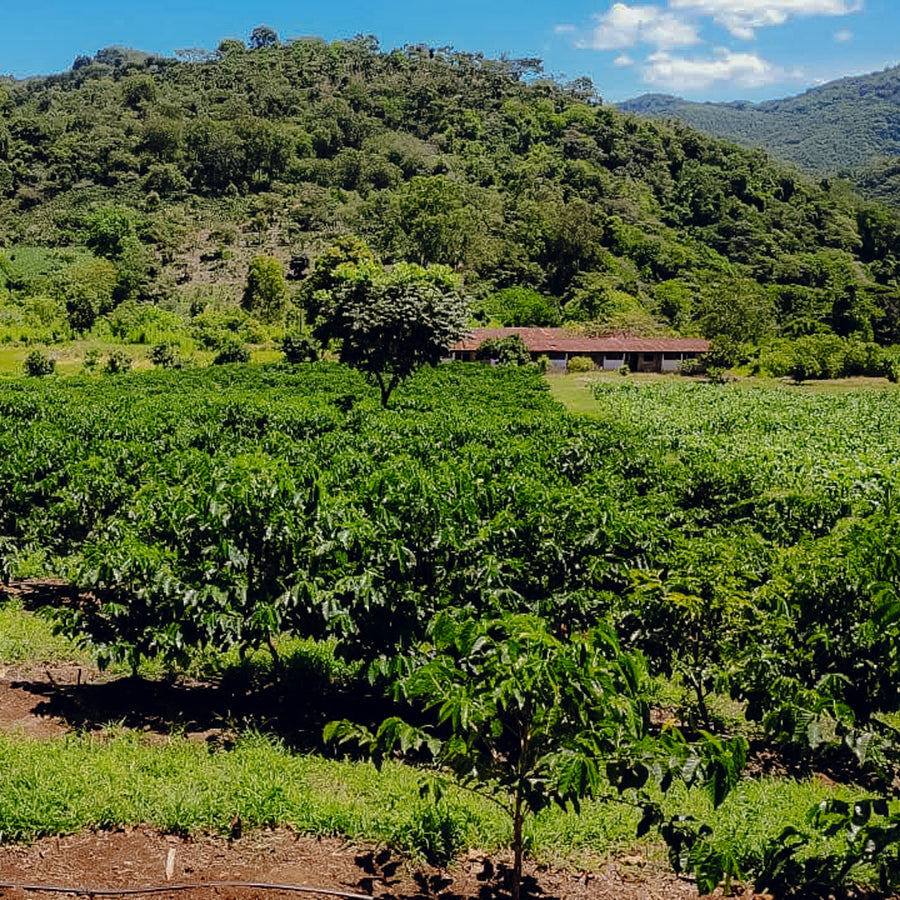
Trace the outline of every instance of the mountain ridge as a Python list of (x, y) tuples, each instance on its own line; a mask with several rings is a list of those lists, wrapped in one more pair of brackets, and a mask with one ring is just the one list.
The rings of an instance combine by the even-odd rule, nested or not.
[(840, 175), (847, 178), (867, 197), (900, 205), (900, 178), (897, 171), (900, 160), (900, 69), (900, 65), (869, 74), (847, 76), (809, 89), (797, 95), (766, 101), (694, 102), (670, 94), (648, 93), (616, 105), (622, 111), (655, 119), (674, 118), (710, 135), (735, 142), (742, 146), (761, 148), (775, 157), (797, 165), (807, 171), (826, 176)]

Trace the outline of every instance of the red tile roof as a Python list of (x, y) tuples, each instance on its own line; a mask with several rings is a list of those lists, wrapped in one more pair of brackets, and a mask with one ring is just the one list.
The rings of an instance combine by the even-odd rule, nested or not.
[(474, 351), (487, 339), (503, 338), (517, 334), (521, 337), (529, 351), (540, 353), (560, 352), (573, 353), (604, 353), (611, 354), (631, 352), (657, 353), (662, 352), (689, 353), (701, 353), (709, 350), (710, 344), (707, 340), (690, 338), (643, 338), (628, 334), (617, 334), (601, 337), (586, 336), (560, 328), (475, 328), (469, 337), (453, 346), (454, 351)]

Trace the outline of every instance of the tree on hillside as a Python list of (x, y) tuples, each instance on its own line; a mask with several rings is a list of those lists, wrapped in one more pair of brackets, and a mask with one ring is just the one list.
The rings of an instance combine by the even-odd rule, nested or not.
[(413, 264), (398, 264), (388, 271), (375, 261), (362, 259), (359, 263), (340, 263), (330, 277), (334, 285), (330, 290), (316, 291), (315, 304), (319, 312), (312, 332), (323, 345), (331, 341), (339, 341), (341, 361), (366, 373), (380, 388), (382, 405), (386, 407), (394, 388), (423, 364), (436, 364), (449, 347), (467, 332), (468, 305), (459, 288), (459, 279), (448, 266), (423, 267)]
[(772, 333), (775, 327), (775, 312), (773, 300), (759, 285), (750, 279), (735, 275), (727, 275), (717, 279), (710, 279), (697, 293), (694, 315), (694, 321), (701, 333), (707, 338), (727, 337), (739, 342), (748, 341), (758, 341)]
[(85, 243), (96, 255), (114, 261), (121, 257), (128, 249), (130, 244), (137, 241), (134, 218), (130, 210), (120, 206), (110, 205), (95, 210), (87, 217)]
[(137, 234), (134, 214), (129, 209), (114, 205), (108, 205), (97, 209), (87, 216), (85, 223), (86, 229), (85, 243), (96, 255), (113, 262), (116, 272), (116, 282), (113, 292), (113, 302), (117, 304), (137, 293), (147, 277), (148, 260)]
[(278, 35), (276, 31), (270, 27), (265, 25), (258, 25), (252, 31), (249, 40), (250, 49), (259, 49), (276, 45), (278, 42)]
[(500, 225), (499, 200), (493, 192), (467, 185), (444, 175), (416, 175), (395, 192), (384, 212), (384, 246), (403, 258), (417, 260), (420, 264), (439, 263), (451, 265), (470, 264), (491, 257), (490, 232)]
[(66, 310), (66, 318), (70, 327), (76, 334), (83, 335), (91, 329), (98, 317), (111, 311), (114, 305), (114, 294), (117, 283), (117, 273), (115, 265), (105, 258), (88, 257), (77, 261), (56, 274), (53, 280), (53, 291), (57, 298), (64, 302)]
[(340, 282), (337, 273), (342, 264), (376, 264), (376, 258), (371, 248), (363, 239), (353, 234), (339, 236), (316, 260), (312, 270), (302, 285), (303, 304), (310, 316), (310, 320), (315, 320), (319, 314), (321, 305)]
[(509, 286), (487, 297), (481, 304), (481, 314), (489, 320), (498, 321), (502, 326), (515, 327), (558, 327), (561, 320), (559, 302), (556, 298), (546, 296), (531, 288), (523, 286)]
[(267, 322), (275, 322), (283, 317), (287, 300), (286, 287), (282, 263), (276, 258), (259, 254), (249, 264), (247, 280), (241, 302), (243, 309)]

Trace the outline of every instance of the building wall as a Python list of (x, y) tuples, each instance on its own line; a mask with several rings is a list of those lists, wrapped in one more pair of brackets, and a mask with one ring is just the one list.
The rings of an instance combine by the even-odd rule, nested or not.
[[(626, 364), (632, 372), (655, 372), (674, 373), (679, 371), (685, 361), (696, 357), (700, 354), (696, 352), (663, 352), (659, 351), (645, 352), (594, 353), (590, 352), (580, 353), (570, 353), (562, 351), (542, 352), (531, 350), (530, 355), (533, 361), (537, 361), (542, 355), (548, 358), (549, 369), (557, 372), (565, 370), (569, 356), (589, 356), (597, 368), (607, 371), (616, 371)], [(477, 353), (473, 350), (453, 350), (450, 354), (451, 358), (464, 361), (474, 361)]]

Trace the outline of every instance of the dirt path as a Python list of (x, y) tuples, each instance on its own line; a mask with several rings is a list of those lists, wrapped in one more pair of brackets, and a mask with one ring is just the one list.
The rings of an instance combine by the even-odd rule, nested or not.
[[(311, 887), (383, 898), (435, 900), (500, 900), (508, 895), (495, 887), (495, 879), (486, 878), (486, 861), (477, 855), (463, 860), (448, 871), (415, 866), (384, 851), (354, 847), (338, 839), (300, 836), (283, 829), (255, 832), (235, 840), (202, 836), (182, 838), (141, 827), (131, 830), (90, 832), (39, 841), (31, 847), (0, 847), (0, 882), (22, 885), (50, 885), (75, 889), (89, 895), (92, 889), (160, 888), (160, 892), (148, 896), (178, 900), (247, 900), (258, 897), (273, 900), (310, 896), (304, 893), (227, 886), (203, 887), (204, 882), (248, 882)], [(530, 868), (531, 896), (564, 900), (680, 900), (697, 899), (691, 883), (651, 869), (639, 857), (611, 863), (594, 873)], [(0, 889), (1, 900), (24, 900), (31, 897), (52, 898), (62, 895), (18, 889)], [(175, 885), (193, 885), (187, 890), (172, 890)]]

